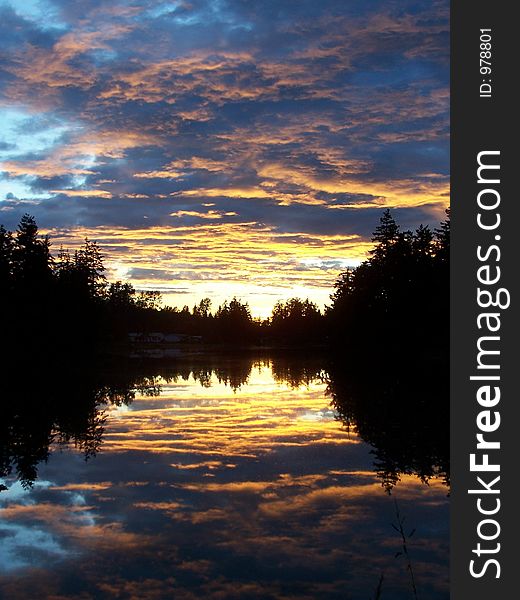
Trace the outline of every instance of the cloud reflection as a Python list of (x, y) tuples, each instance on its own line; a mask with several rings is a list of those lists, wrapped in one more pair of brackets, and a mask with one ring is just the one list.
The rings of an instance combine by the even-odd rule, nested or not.
[[(385, 572), (387, 598), (402, 599), (408, 584), (406, 565), (393, 557), (400, 545), (390, 525), (395, 519), (393, 500), (386, 495), (373, 468), (369, 449), (354, 432), (345, 430), (330, 411), (330, 399), (320, 378), (307, 378), (306, 384), (285, 383), (266, 360), (251, 368), (245, 384), (233, 389), (214, 373), (209, 381), (194, 374), (164, 379), (160, 397), (137, 395), (126, 411), (109, 411), (103, 448), (94, 460), (84, 464), (74, 451), (55, 452), (40, 474), (45, 483), (25, 492), (14, 486), (2, 502), (3, 533), (29, 531), (40, 558), (30, 565), (15, 562), (24, 552), (25, 536), (14, 533), (2, 552), (9, 552), (13, 574), (1, 574), (0, 585), (10, 599), (27, 598), (27, 592), (36, 590), (41, 598), (80, 598), (83, 594), (111, 598), (134, 594), (144, 598), (279, 598), (288, 595), (306, 598), (358, 597), (375, 588), (381, 571)], [(410, 549), (422, 597), (436, 599), (447, 596), (447, 551), (448, 537), (446, 487), (434, 478), (427, 487), (416, 477), (404, 475), (395, 492), (401, 511), (418, 530)]]

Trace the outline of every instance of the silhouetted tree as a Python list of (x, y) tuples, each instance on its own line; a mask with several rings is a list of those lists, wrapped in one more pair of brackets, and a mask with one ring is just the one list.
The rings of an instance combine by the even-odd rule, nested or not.
[(427, 259), (431, 258), (435, 251), (435, 247), (433, 245), (433, 241), (434, 237), (432, 232), (428, 226), (424, 226), (421, 224), (413, 236), (412, 241), (412, 250), (416, 260)]
[(14, 242), (12, 233), (6, 230), (3, 225), (0, 228), (0, 305), (2, 308), (2, 314), (7, 316), (10, 312), (8, 308), (12, 300), (11, 296), (13, 289), (13, 264)]
[(4, 231), (3, 236), (3, 251), (4, 277), (8, 277), (3, 284), (7, 296), (4, 301), (8, 306), (8, 316), (5, 320), (5, 334), (9, 336), (12, 349), (22, 345), (28, 352), (31, 345), (30, 341), (36, 334), (42, 340), (49, 336), (50, 330), (50, 320), (46, 318), (53, 304), (53, 265), (48, 237), (40, 237), (34, 218), (24, 214), (14, 235)]
[(41, 238), (38, 234), (38, 229), (35, 220), (32, 216), (25, 214), (21, 219), (15, 235), (15, 242), (12, 253), (13, 269), (13, 274), (16, 286), (23, 291), (44, 287), (49, 283), (52, 277), (52, 258), (50, 254), (50, 245), (48, 237)]
[(437, 261), (445, 264), (449, 264), (450, 252), (450, 228), (451, 212), (449, 207), (446, 211), (446, 219), (440, 223), (440, 227), (435, 229), (435, 254)]
[(112, 309), (119, 311), (123, 311), (131, 309), (134, 305), (135, 289), (131, 283), (124, 283), (120, 281), (116, 281), (116, 282), (109, 284), (107, 294), (107, 302)]
[(379, 260), (383, 260), (387, 258), (391, 249), (397, 242), (399, 238), (400, 229), (393, 217), (389, 209), (386, 209), (383, 214), (380, 220), (380, 224), (376, 228), (373, 235), (372, 240), (376, 245), (374, 249), (370, 251), (370, 253), (375, 261)]
[(243, 303), (235, 297), (230, 301), (225, 301), (218, 309), (215, 315), (215, 322), (219, 341), (239, 343), (244, 343), (251, 340), (254, 326), (253, 321), (248, 303)]
[(211, 316), (211, 309), (212, 301), (208, 298), (203, 298), (199, 303), (193, 307), (193, 315), (203, 318), (207, 318)]
[(389, 352), (409, 350), (413, 347), (427, 353), (445, 351), (447, 346), (447, 336), (449, 286), (447, 277), (449, 246), (449, 220), (442, 224), (440, 229), (433, 234), (429, 227), (421, 225), (415, 232), (402, 231), (387, 209), (383, 214), (372, 239), (376, 243), (368, 259), (355, 269), (348, 270), (340, 275), (335, 284), (335, 292), (331, 295), (332, 305), (328, 311), (329, 328), (337, 349), (369, 348), (373, 351)]
[(9, 315), (3, 331), (17, 344), (40, 347), (44, 338), (48, 346), (102, 347), (100, 342), (128, 340), (128, 332), (156, 331), (201, 336), (207, 341), (237, 345), (256, 343), (306, 344), (320, 342), (330, 338), (335, 352), (356, 348), (390, 351), (412, 347), (417, 339), (424, 340), (419, 346), (437, 352), (445, 350), (448, 319), (449, 251), (449, 216), (433, 234), (429, 227), (421, 225), (415, 232), (401, 230), (388, 209), (383, 214), (373, 236), (374, 246), (369, 258), (358, 267), (339, 274), (325, 320), (316, 305), (308, 299), (293, 298), (276, 304), (270, 318), (263, 321), (253, 319), (248, 305), (235, 298), (225, 302), (212, 315), (210, 298), (204, 298), (190, 310), (188, 306), (182, 308), (162, 307), (160, 292), (138, 291), (128, 282), (107, 283), (102, 255), (96, 243), (86, 238), (84, 245), (72, 254), (63, 248), (55, 259), (51, 256), (48, 238), (40, 236), (34, 218), (24, 214), (14, 235), (0, 227), (0, 301), (4, 315)]
[(160, 292), (156, 291), (140, 291), (135, 299), (135, 304), (136, 308), (140, 310), (153, 311), (157, 311), (161, 307), (162, 301), (162, 296)]
[(314, 341), (319, 341), (323, 342), (324, 336), (322, 319), (322, 315), (317, 305), (308, 299), (302, 300), (298, 298), (292, 298), (284, 302), (278, 301), (273, 309), (270, 322), (272, 335), (277, 339), (286, 342), (294, 342), (298, 343)]
[(107, 282), (104, 274), (105, 270), (101, 253), (96, 243), (87, 238), (83, 247), (75, 252), (74, 257), (74, 266), (76, 271), (81, 278), (86, 289), (88, 296), (92, 299), (103, 297)]
[(61, 249), (54, 266), (54, 274), (56, 282), (55, 304), (57, 309), (54, 328), (61, 331), (61, 335), (66, 335), (67, 330), (74, 331), (76, 342), (84, 344), (94, 344), (102, 335), (106, 324), (103, 319), (104, 313), (104, 305), (107, 283), (104, 273), (103, 257), (96, 243), (86, 239), (84, 245), (71, 255), (68, 251)]

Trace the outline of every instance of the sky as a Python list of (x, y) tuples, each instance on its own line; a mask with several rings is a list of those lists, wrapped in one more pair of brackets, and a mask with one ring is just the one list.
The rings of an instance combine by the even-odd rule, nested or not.
[(54, 250), (77, 247), (87, 237), (98, 242), (105, 256), (108, 278), (129, 281), (139, 290), (161, 290), (166, 304), (191, 306), (205, 296), (213, 299), (214, 307), (234, 295), (249, 303), (255, 316), (267, 316), (276, 301), (298, 296), (326, 305), (338, 273), (366, 258), (372, 233), (384, 209), (389, 207), (403, 228), (439, 223), (449, 202), (449, 2), (445, 0), (267, 0), (115, 1), (93, 0), (0, 0), (0, 223), (13, 230), (24, 212), (35, 216), (43, 233), (50, 234)]

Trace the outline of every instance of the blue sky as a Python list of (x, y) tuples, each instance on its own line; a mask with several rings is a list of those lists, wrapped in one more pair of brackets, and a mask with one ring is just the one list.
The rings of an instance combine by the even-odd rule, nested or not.
[(182, 305), (210, 295), (217, 303), (235, 294), (250, 302), (256, 314), (266, 314), (274, 301), (299, 294), (325, 304), (336, 274), (348, 264), (358, 264), (370, 247), (370, 236), (384, 207), (391, 208), (405, 228), (439, 221), (449, 200), (449, 2), (376, 1), (206, 0), (163, 2), (45, 1), (19, 2), (0, 0), (0, 221), (12, 229), (25, 211), (35, 215), (41, 226), (59, 244), (74, 247), (87, 236), (100, 242), (113, 278), (128, 279), (141, 289), (161, 289), (169, 303)]

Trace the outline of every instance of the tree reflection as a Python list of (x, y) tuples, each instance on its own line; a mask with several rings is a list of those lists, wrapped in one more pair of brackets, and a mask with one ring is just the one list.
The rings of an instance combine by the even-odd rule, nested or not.
[(428, 359), (401, 355), (393, 358), (386, 356), (364, 363), (354, 359), (341, 365), (333, 364), (329, 369), (328, 390), (339, 419), (348, 427), (356, 431), (364, 441), (373, 446), (374, 466), (385, 488), (389, 492), (400, 480), (402, 474), (415, 474), (426, 484), (431, 478), (440, 477), (449, 485), (449, 373), (447, 361), (432, 357)]
[(308, 386), (312, 383), (318, 380), (322, 380), (324, 376), (324, 359), (323, 355), (319, 355), (296, 353), (289, 355), (280, 355), (273, 359), (271, 367), (274, 380), (280, 383), (284, 383), (295, 389), (304, 386)]
[(160, 381), (171, 382), (194, 380), (204, 387), (210, 387), (215, 380), (235, 391), (247, 384), (254, 369), (270, 367), (274, 381), (295, 389), (319, 381), (326, 381), (328, 394), (339, 419), (373, 447), (374, 466), (389, 492), (403, 474), (416, 474), (425, 482), (439, 475), (449, 482), (448, 369), (441, 361), (415, 362), (409, 358), (401, 364), (387, 359), (369, 363), (378, 365), (376, 373), (358, 361), (342, 361), (341, 365), (324, 356), (280, 353), (270, 357), (196, 355), (171, 362), (133, 362), (128, 359), (101, 365), (85, 361), (73, 364), (56, 360), (52, 366), (40, 364), (39, 369), (13, 368), (4, 382), (4, 399), (0, 407), (0, 477), (15, 475), (26, 488), (38, 477), (38, 465), (48, 460), (52, 447), (72, 444), (88, 459), (100, 451), (107, 418), (107, 409), (111, 406), (130, 405), (137, 394), (157, 397), (161, 391)]
[(159, 389), (154, 378), (138, 376), (128, 376), (116, 371), (103, 371), (99, 365), (80, 366), (61, 363), (59, 373), (55, 367), (41, 364), (39, 369), (11, 369), (9, 377), (4, 380), (3, 399), (1, 406), (0, 443), (0, 476), (7, 476), (14, 472), (24, 487), (28, 487), (36, 480), (38, 473), (38, 464), (49, 459), (51, 445), (74, 445), (87, 459), (95, 455), (101, 446), (106, 420), (106, 408), (111, 405), (127, 405), (131, 403), (137, 390), (142, 394), (159, 395)]

